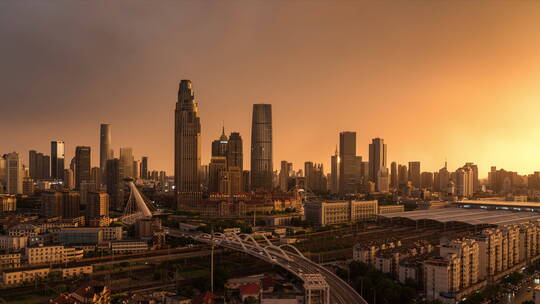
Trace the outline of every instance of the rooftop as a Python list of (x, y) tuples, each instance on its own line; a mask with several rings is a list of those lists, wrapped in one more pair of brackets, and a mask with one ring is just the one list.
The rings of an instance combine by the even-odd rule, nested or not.
[(432, 220), (441, 223), (458, 222), (473, 225), (491, 225), (502, 226), (510, 224), (517, 224), (527, 222), (531, 220), (540, 220), (540, 213), (532, 212), (526, 212), (506, 211), (478, 209), (450, 208), (444, 208), (442, 209), (419, 210), (415, 211), (393, 213), (380, 215), (381, 217), (388, 218), (402, 218), (414, 221), (423, 220)]

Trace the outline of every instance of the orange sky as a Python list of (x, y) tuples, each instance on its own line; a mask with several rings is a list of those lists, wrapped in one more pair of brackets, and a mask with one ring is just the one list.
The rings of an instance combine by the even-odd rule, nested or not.
[(227, 132), (239, 131), (244, 139), (245, 164), (248, 168), (252, 103), (272, 103), (274, 120), (274, 164), (277, 169), (281, 160), (292, 161), (297, 170), (307, 160), (328, 164), (341, 130), (357, 131), (358, 153), (367, 159), (367, 147), (372, 137), (382, 137), (388, 145), (388, 160), (401, 163), (420, 159), (423, 170), (438, 170), (447, 158), (451, 169), (470, 161), (478, 163), (483, 177), (491, 165), (524, 173), (540, 170), (540, 22), (540, 2), (531, 0), (477, 1), (456, 0), (292, 1), (199, 1), (152, 2), (148, 1), (70, 1), (40, 2), (0, 1), (0, 106), (1, 154), (17, 149), (26, 159), (29, 148), (49, 153), (49, 141), (55, 139), (66, 140), (68, 160), (72, 157), (76, 145), (92, 145), (93, 163), (98, 164), (99, 122), (113, 124), (113, 147), (132, 146), (136, 157), (149, 155), (151, 169), (172, 170), (174, 108), (178, 80), (192, 79), (201, 114), (204, 164), (209, 161), (211, 141), (219, 135), (224, 120)]

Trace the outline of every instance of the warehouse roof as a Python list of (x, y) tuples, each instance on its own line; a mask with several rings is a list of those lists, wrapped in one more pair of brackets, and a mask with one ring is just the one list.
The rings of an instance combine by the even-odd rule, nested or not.
[(423, 210), (383, 214), (379, 216), (386, 218), (403, 218), (415, 221), (420, 220), (431, 220), (443, 223), (455, 222), (464, 223), (472, 225), (480, 225), (484, 224), (493, 225), (503, 225), (527, 222), (531, 220), (540, 220), (540, 213), (532, 212), (520, 212), (478, 209), (450, 208), (442, 208), (444, 209)]

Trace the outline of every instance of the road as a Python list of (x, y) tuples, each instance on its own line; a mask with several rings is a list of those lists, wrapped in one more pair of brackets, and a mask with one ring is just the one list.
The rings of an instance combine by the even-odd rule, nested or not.
[[(298, 254), (289, 251), (285, 252), (288, 257), (287, 259), (278, 248), (269, 246), (263, 246), (259, 242), (259, 246), (249, 242), (243, 242), (243, 247), (240, 242), (227, 241), (216, 236), (213, 241), (217, 245), (246, 253), (273, 264), (278, 265), (294, 275), (300, 278), (302, 274), (311, 274), (316, 273), (320, 274), (324, 277), (330, 288), (330, 304), (368, 304), (350, 285), (342, 280), (332, 272), (324, 267)], [(201, 233), (185, 232), (173, 229), (169, 229), (169, 235), (179, 237), (190, 237), (201, 242), (211, 244), (212, 240), (210, 235)], [(265, 250), (261, 250), (261, 245)]]

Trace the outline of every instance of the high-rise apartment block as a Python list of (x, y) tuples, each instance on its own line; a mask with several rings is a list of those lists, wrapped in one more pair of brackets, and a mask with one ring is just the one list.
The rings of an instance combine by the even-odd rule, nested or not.
[(7, 187), (6, 189), (8, 194), (23, 194), (23, 170), (22, 159), (17, 152), (13, 152), (6, 155), (6, 172), (7, 170), (6, 178), (7, 184), (6, 182)]
[(86, 208), (86, 216), (88, 220), (93, 219), (99, 219), (102, 217), (109, 217), (109, 195), (105, 192), (88, 192), (88, 200)]
[(65, 143), (62, 141), (51, 141), (51, 178), (61, 180), (64, 178), (65, 162)]
[(75, 184), (77, 189), (80, 189), (80, 184), (84, 182), (91, 182), (91, 148), (88, 146), (77, 146), (75, 154)]
[(111, 207), (117, 210), (121, 210), (124, 206), (124, 183), (123, 178), (124, 174), (123, 172), (123, 168), (120, 163), (120, 160), (116, 158), (107, 161), (106, 170), (106, 178), (107, 192), (110, 198)]
[(144, 156), (143, 155), (141, 162), (141, 178), (144, 180), (149, 179), (148, 173), (149, 175), (148, 164), (148, 157)]

